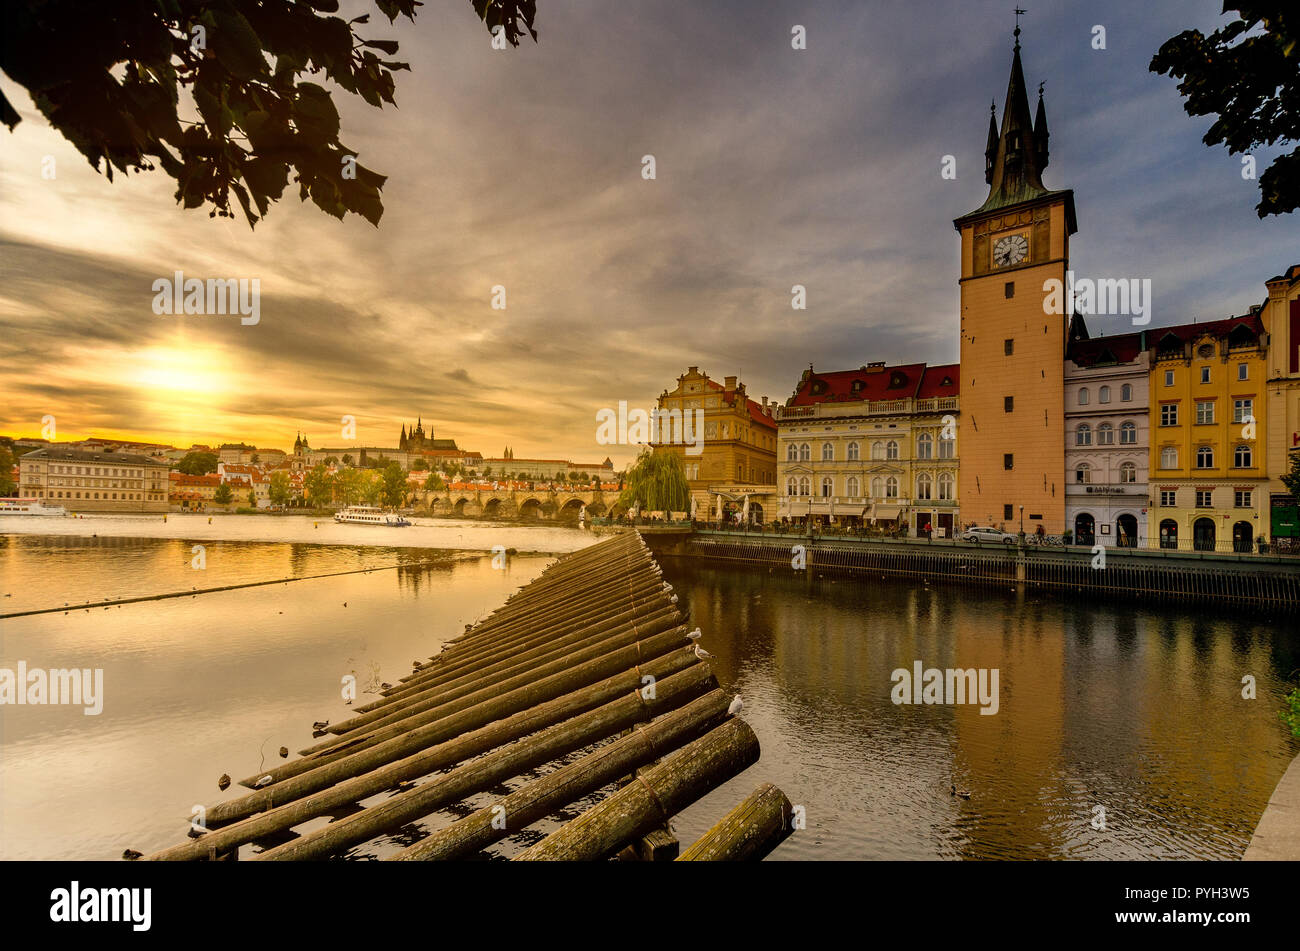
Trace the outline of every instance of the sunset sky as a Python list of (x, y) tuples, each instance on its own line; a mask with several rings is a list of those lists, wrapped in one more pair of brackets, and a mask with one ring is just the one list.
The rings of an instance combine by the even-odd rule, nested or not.
[[(984, 201), (983, 157), (990, 99), (1001, 117), (1012, 50), (1010, 2), (901, 3), (539, 0), (538, 43), (498, 52), (468, 2), (427, 2), (413, 23), (373, 17), (368, 36), (397, 39), (413, 72), (398, 74), (397, 109), (376, 110), (336, 89), (346, 143), (388, 179), (379, 229), (352, 215), (342, 223), (299, 201), (292, 187), (258, 227), (178, 208), (161, 173), (106, 180), (41, 119), (23, 89), (0, 79), (25, 121), (0, 144), (0, 433), (38, 435), (43, 414), (57, 417), (60, 439), (119, 434), (178, 444), (238, 440), (287, 449), (300, 429), (317, 445), (339, 445), (340, 417), (355, 416), (361, 445), (395, 446), (399, 426), (422, 415), (426, 429), (483, 453), (629, 462), (634, 449), (596, 445), (596, 412), (624, 400), (645, 408), (689, 366), (745, 380), (750, 396), (785, 400), (809, 362), (828, 371), (871, 362), (956, 361), (959, 241), (951, 221)], [(1263, 281), (1300, 260), (1295, 217), (1257, 219), (1258, 183), (1242, 180), (1240, 159), (1199, 142), (1211, 120), (1186, 116), (1174, 81), (1146, 70), (1162, 41), (1192, 26), (1208, 32), (1221, 22), (1218, 0), (1120, 3), (1038, 2), (1022, 20), (1024, 68), (1031, 90), (1044, 81), (1052, 151), (1046, 186), (1075, 189), (1079, 224), (1071, 259), (1077, 275), (1152, 279), (1155, 325), (1236, 315), (1265, 297)], [(237, 317), (155, 316), (152, 283), (177, 271), (199, 278), (260, 278), (261, 323), (243, 327)], [(807, 286), (808, 310), (791, 310), (790, 287)], [(792, 25), (807, 27), (807, 50), (791, 50)], [(957, 181), (940, 178), (943, 155), (956, 156)], [(657, 180), (641, 179), (642, 155), (656, 156)], [(491, 287), (506, 286), (507, 310), (490, 308)], [(1106, 26), (1107, 50), (1091, 49), (1093, 24)], [(56, 179), (41, 179), (43, 156), (55, 157)]]

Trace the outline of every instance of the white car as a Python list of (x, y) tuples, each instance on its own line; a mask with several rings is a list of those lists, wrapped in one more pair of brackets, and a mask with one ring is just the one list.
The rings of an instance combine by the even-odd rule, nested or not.
[(964, 531), (958, 536), (960, 540), (980, 544), (986, 542), (1011, 545), (1017, 542), (1019, 536), (988, 526), (970, 528)]

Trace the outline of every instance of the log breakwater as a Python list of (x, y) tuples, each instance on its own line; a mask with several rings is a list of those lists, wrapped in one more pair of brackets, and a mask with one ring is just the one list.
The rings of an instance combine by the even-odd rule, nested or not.
[[(469, 857), (530, 828), (606, 787), (614, 790), (589, 810), (523, 850), (518, 859), (675, 858), (679, 849), (669, 826), (672, 816), (749, 767), (760, 755), (753, 730), (736, 715), (741, 704), (721, 689), (658, 566), (638, 534), (626, 533), (561, 558), (498, 609), (349, 718), (316, 732), (326, 738), (300, 751), (299, 756), (241, 781), (248, 791), (206, 808), (203, 822), (186, 841), (145, 857), (151, 860), (306, 860), (331, 858), (398, 830), (409, 845), (389, 858), (406, 861)], [(761, 858), (791, 833), (789, 801), (762, 786), (681, 858)], [(498, 793), (504, 785), (509, 791), (439, 829), (415, 825), (472, 797)], [(336, 817), (326, 825), (310, 822), (323, 816)]]
[(821, 575), (900, 577), (963, 585), (1053, 591), (1057, 593), (1258, 608), (1283, 613), (1300, 613), (1300, 559), (1106, 549), (1102, 558), (1087, 546), (1054, 548), (1015, 544), (974, 546), (966, 543), (930, 543), (924, 540), (880, 540), (686, 530), (645, 533), (657, 553), (763, 567), (775, 571), (801, 573), (810, 580)]

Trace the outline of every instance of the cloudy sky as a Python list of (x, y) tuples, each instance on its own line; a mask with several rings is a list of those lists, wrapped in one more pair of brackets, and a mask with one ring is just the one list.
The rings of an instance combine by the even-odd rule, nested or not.
[[(371, 25), (371, 36), (397, 39), (414, 71), (398, 73), (397, 109), (376, 110), (336, 90), (346, 142), (367, 166), (389, 176), (379, 229), (352, 215), (342, 224), (289, 192), (258, 227), (180, 209), (160, 174), (106, 181), (40, 119), (22, 88), (0, 81), (26, 121), (0, 139), (0, 433), (38, 435), (42, 415), (56, 416), (59, 438), (121, 434), (183, 444), (241, 439), (287, 449), (300, 428), (317, 444), (338, 444), (342, 415), (355, 416), (362, 445), (394, 446), (399, 425), (422, 415), (427, 429), (484, 453), (629, 461), (633, 450), (595, 444), (595, 413), (603, 407), (648, 405), (691, 364), (717, 377), (739, 373), (753, 396), (784, 400), (809, 363), (827, 371), (873, 362), (956, 361), (959, 241), (951, 221), (984, 201), (983, 155), (990, 99), (1001, 115), (1011, 57), (1012, 4), (965, 0), (938, 3), (723, 0), (539, 0), (538, 43), (498, 52), (467, 2), (440, 0), (425, 4), (414, 23)], [(1258, 220), (1256, 183), (1242, 180), (1240, 159), (1199, 142), (1210, 120), (1186, 117), (1173, 80), (1146, 70), (1162, 40), (1192, 26), (1209, 32), (1221, 21), (1218, 1), (1030, 3), (1021, 36), (1027, 83), (1045, 82), (1052, 150), (1047, 187), (1075, 189), (1080, 230), (1071, 247), (1076, 274), (1152, 279), (1155, 325), (1229, 316), (1264, 298), (1264, 280), (1300, 260), (1294, 216)], [(260, 278), (261, 322), (249, 327), (230, 317), (156, 317), (151, 283), (178, 270), (191, 277)], [(791, 310), (791, 285), (807, 286), (808, 310)], [(942, 156), (956, 156), (957, 180), (940, 177)], [(791, 49), (793, 25), (806, 27), (807, 50)], [(506, 310), (491, 309), (493, 285), (506, 287)], [(641, 178), (641, 157), (655, 156), (657, 179)], [(1106, 50), (1092, 49), (1093, 25), (1106, 27)], [(40, 176), (45, 155), (55, 158), (55, 179)]]

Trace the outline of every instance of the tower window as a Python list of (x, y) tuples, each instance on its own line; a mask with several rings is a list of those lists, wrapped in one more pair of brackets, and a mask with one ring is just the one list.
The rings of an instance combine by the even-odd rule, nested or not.
[(1014, 297), (1015, 289), (1014, 281), (1005, 282), (1004, 289), (1004, 294), (1006, 299), (1010, 299)]
[(1004, 470), (1012, 470), (1014, 466), (1013, 458), (1013, 454), (1009, 453), (1004, 454)]
[(1004, 411), (1008, 413), (1012, 412), (1014, 407), (1014, 396), (1004, 396)]
[(1004, 504), (1004, 519), (1009, 520), (1014, 518), (1014, 506), (1011, 504)]
[(1005, 355), (1013, 355), (1014, 349), (1014, 343), (1013, 339), (1006, 339), (1004, 342), (1004, 351)]

